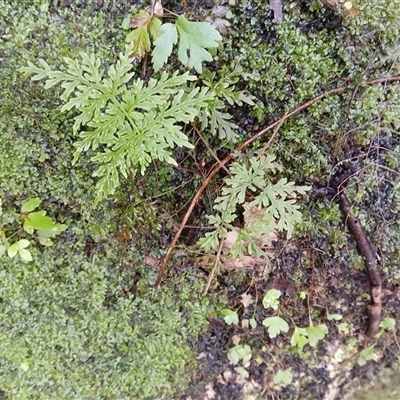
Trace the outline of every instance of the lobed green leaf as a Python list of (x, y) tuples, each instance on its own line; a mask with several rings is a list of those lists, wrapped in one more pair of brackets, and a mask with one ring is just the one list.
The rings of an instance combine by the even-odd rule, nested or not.
[(210, 24), (206, 22), (196, 22), (188, 21), (182, 14), (177, 21), (176, 26), (179, 36), (178, 58), (186, 67), (195, 69), (198, 73), (202, 73), (202, 62), (207, 61), (212, 61), (212, 55), (205, 49), (213, 48), (217, 48), (222, 39), (222, 38), (218, 31)]
[(154, 48), (152, 52), (152, 60), (154, 71), (157, 72), (167, 61), (172, 52), (173, 46), (177, 44), (178, 39), (178, 35), (176, 25), (170, 23), (166, 23), (161, 26), (160, 31), (160, 35), (154, 42)]

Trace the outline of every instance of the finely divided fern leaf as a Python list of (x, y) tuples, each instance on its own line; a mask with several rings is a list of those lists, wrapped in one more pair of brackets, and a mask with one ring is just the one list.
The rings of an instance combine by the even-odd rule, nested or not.
[[(283, 178), (274, 183), (271, 179), (272, 175), (283, 168), (275, 160), (275, 156), (267, 155), (260, 157), (251, 157), (246, 161), (235, 162), (230, 166), (231, 177), (225, 179), (225, 183), (220, 196), (216, 199), (214, 208), (219, 215), (209, 217), (209, 224), (215, 227), (213, 232), (208, 232), (199, 243), (206, 251), (215, 251), (219, 245), (219, 240), (225, 238), (228, 232), (233, 230), (238, 233), (238, 238), (231, 250), (232, 257), (242, 257), (245, 251), (257, 257), (263, 254), (260, 247), (260, 241), (272, 231), (276, 229), (287, 232), (288, 238), (292, 235), (295, 224), (301, 221), (301, 213), (294, 197), (296, 193), (304, 195), (308, 189), (307, 187), (299, 187)], [(236, 209), (238, 205), (243, 207), (246, 222), (245, 227), (240, 229), (233, 227), (232, 223), (236, 217)], [(248, 194), (252, 194), (251, 199)]]
[(64, 71), (52, 71), (45, 61), (40, 60), (41, 68), (30, 63), (22, 71), (33, 75), (34, 80), (47, 79), (46, 88), (60, 83), (64, 90), (61, 97), (65, 102), (62, 111), (74, 109), (78, 111), (73, 128), (78, 137), (74, 159), (74, 163), (81, 153), (91, 149), (97, 151), (96, 155), (91, 159), (100, 165), (94, 175), (100, 178), (97, 184), (97, 195), (96, 202), (114, 193), (119, 184), (120, 173), (126, 177), (131, 169), (140, 168), (142, 174), (153, 158), (170, 163), (176, 163), (172, 156), (172, 149), (175, 145), (189, 148), (193, 147), (184, 133), (180, 124), (192, 122), (215, 96), (208, 88), (188, 90), (187, 83), (197, 78), (187, 72), (181, 75), (176, 72), (171, 76), (164, 72), (158, 80), (150, 79), (147, 85), (141, 79), (133, 80), (134, 72), (130, 72), (132, 68), (131, 47), (127, 46), (125, 53), (121, 54), (115, 65), (110, 68), (105, 76), (100, 60), (93, 55), (81, 53), (79, 61), (64, 57), (65, 67)]
[(217, 96), (214, 101), (210, 102), (207, 108), (200, 117), (201, 126), (201, 130), (207, 130), (214, 136), (217, 132), (220, 139), (225, 139), (231, 142), (236, 142), (238, 137), (237, 131), (240, 129), (235, 123), (231, 122), (232, 117), (229, 113), (225, 112), (226, 107), (223, 99), (231, 106), (235, 104), (241, 106), (245, 103), (254, 106), (253, 97), (247, 95), (242, 91), (235, 90), (235, 84), (242, 78), (246, 76), (240, 67), (236, 66), (231, 71), (226, 68), (221, 68), (219, 80), (216, 76), (216, 72), (203, 71), (201, 78), (204, 85), (208, 86), (213, 93)]

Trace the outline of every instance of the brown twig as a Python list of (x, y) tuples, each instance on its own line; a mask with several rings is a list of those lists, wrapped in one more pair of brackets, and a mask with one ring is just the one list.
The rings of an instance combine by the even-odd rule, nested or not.
[(269, 139), (268, 139), (267, 143), (263, 146), (262, 150), (258, 153), (258, 155), (256, 159), (259, 160), (259, 159), (265, 152), (267, 150), (274, 139), (279, 130), (283, 123), (286, 119), (287, 114), (286, 112), (282, 118), (281, 118), (280, 122), (275, 128), (273, 133)]
[(150, 17), (153, 18), (156, 4), (156, 0), (152, 0), (151, 2), (151, 6)]
[(226, 168), (226, 166), (222, 164), (220, 159), (219, 159), (217, 155), (209, 145), (197, 127), (193, 124), (192, 126), (194, 130), (206, 147), (207, 149), (216, 161), (220, 166), (222, 168), (226, 171), (228, 175), (231, 175), (230, 171)]
[(219, 263), (220, 258), (224, 242), (224, 240), (220, 238), (220, 242), (216, 257), (213, 267), (209, 275), (206, 286), (204, 290), (203, 295), (206, 295), (208, 291), (212, 281), (215, 274), (215, 272)]
[[(188, 220), (194, 208), (205, 189), (214, 176), (218, 173), (222, 166), (226, 166), (228, 162), (232, 159), (234, 154), (241, 151), (267, 132), (282, 123), (289, 118), (295, 115), (322, 99), (334, 94), (341, 94), (350, 88), (346, 86), (347, 87), (339, 87), (321, 94), (297, 107), (276, 121), (261, 130), (256, 134), (241, 144), (231, 153), (213, 167), (193, 198), (191, 203), (183, 219), (179, 228), (175, 234), (173, 239), (168, 249), (161, 265), (160, 269), (153, 287), (155, 291), (158, 290), (170, 256)], [(400, 81), (400, 75), (396, 75), (394, 76), (377, 78), (366, 81), (366, 85), (391, 82)]]
[(360, 254), (364, 259), (365, 265), (370, 286), (370, 291), (371, 305), (369, 313), (369, 320), (366, 335), (373, 338), (378, 331), (382, 313), (381, 286), (381, 279), (379, 270), (378, 259), (376, 252), (369, 239), (360, 221), (351, 214), (351, 204), (343, 192), (339, 197), (338, 203), (344, 217), (347, 225), (353, 236)]
[[(371, 56), (367, 66), (364, 70), (362, 74), (364, 76), (365, 76), (373, 63), (373, 62), (375, 59), (375, 57), (379, 49), (378, 47), (374, 52), (372, 56)], [(360, 81), (359, 83), (357, 83), (352, 93), (352, 95), (348, 105), (349, 110), (350, 108), (350, 107), (361, 85)]]

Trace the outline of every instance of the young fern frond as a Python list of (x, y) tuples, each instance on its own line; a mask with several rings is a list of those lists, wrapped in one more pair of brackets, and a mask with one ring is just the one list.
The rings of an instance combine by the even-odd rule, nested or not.
[(176, 71), (171, 77), (164, 71), (158, 80), (151, 78), (147, 84), (140, 79), (133, 80), (131, 47), (127, 46), (125, 52), (121, 54), (118, 61), (104, 74), (100, 59), (85, 53), (80, 53), (81, 61), (64, 58), (65, 66), (64, 71), (53, 71), (44, 60), (40, 60), (41, 68), (29, 62), (28, 67), (22, 68), (23, 73), (34, 74), (33, 80), (46, 79), (46, 89), (58, 84), (64, 89), (61, 99), (65, 102), (61, 111), (74, 109), (78, 111), (73, 128), (78, 137), (74, 159), (75, 163), (80, 154), (90, 149), (101, 150), (91, 159), (100, 165), (93, 175), (100, 178), (96, 185), (97, 192), (96, 203), (114, 193), (119, 184), (120, 173), (126, 178), (129, 170), (139, 168), (143, 173), (152, 160), (156, 159), (176, 164), (172, 156), (173, 146), (193, 147), (184, 133), (180, 124), (192, 122), (215, 96), (208, 88), (187, 90), (187, 82), (198, 79), (187, 72), (181, 75)]
[[(199, 244), (206, 251), (216, 251), (219, 245), (219, 241), (224, 239), (229, 231), (234, 231), (238, 234), (236, 241), (230, 250), (232, 257), (241, 257), (246, 253), (258, 257), (263, 254), (260, 244), (269, 233), (275, 230), (285, 231), (290, 239), (293, 232), (295, 224), (301, 221), (301, 214), (298, 210), (299, 206), (295, 204), (295, 199), (289, 199), (297, 194), (304, 195), (309, 188), (296, 186), (284, 178), (275, 183), (269, 178), (278, 171), (283, 169), (275, 160), (275, 156), (268, 155), (258, 158), (250, 157), (247, 162), (234, 162), (230, 168), (232, 176), (226, 179), (221, 194), (216, 200), (214, 207), (217, 213), (208, 217), (209, 224), (214, 227), (214, 231), (206, 233), (205, 237), (200, 240)], [(232, 223), (236, 217), (236, 211), (238, 204), (244, 208), (245, 226), (241, 228), (234, 227)], [(254, 196), (249, 201), (249, 192), (253, 192)]]

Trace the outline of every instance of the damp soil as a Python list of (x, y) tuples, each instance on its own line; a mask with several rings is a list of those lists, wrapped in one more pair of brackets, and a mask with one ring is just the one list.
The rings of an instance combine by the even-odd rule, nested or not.
[[(344, 399), (356, 389), (380, 382), (380, 371), (394, 367), (399, 349), (393, 337), (387, 337), (379, 343), (379, 360), (360, 366), (356, 363), (360, 350), (376, 342), (367, 339), (364, 335), (368, 323), (369, 285), (365, 270), (353, 268), (345, 254), (336, 258), (329, 255), (329, 244), (324, 237), (290, 240), (276, 243), (270, 273), (261, 278), (254, 272), (244, 276), (235, 285), (235, 272), (225, 271), (218, 278), (218, 291), (225, 288), (229, 299), (228, 309), (239, 309), (239, 320), (255, 318), (259, 321), (268, 315), (259, 302), (269, 289), (279, 289), (283, 294), (282, 305), (291, 315), (297, 327), (309, 326), (309, 314), (316, 325), (320, 321), (326, 321), (329, 333), (316, 348), (306, 346), (303, 352), (295, 351), (291, 346), (289, 337), (270, 339), (266, 336), (265, 327), (252, 328), (225, 324), (224, 319), (212, 318), (208, 328), (193, 347), (198, 355), (198, 368), (186, 393), (181, 399), (283, 399), (313, 399), (317, 400)], [(244, 380), (227, 358), (227, 353), (237, 338), (252, 347), (252, 360), (245, 366), (250, 376)], [(400, 300), (396, 283), (384, 282), (384, 315), (399, 315)], [(273, 378), (277, 368), (291, 371), (293, 375), (292, 383), (284, 388), (274, 386)], [(351, 329), (346, 333), (340, 332), (335, 321), (327, 321), (328, 313), (341, 315)], [(240, 301), (244, 292), (259, 300), (244, 309)], [(309, 295), (308, 301), (299, 299), (300, 291), (307, 291)]]

